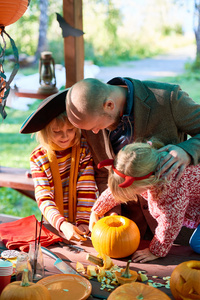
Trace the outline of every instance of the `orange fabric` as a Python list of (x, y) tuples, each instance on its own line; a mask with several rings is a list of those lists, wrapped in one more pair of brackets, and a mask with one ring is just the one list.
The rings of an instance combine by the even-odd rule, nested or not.
[(71, 158), (71, 165), (69, 183), (69, 222), (75, 223), (76, 219), (76, 205), (77, 201), (76, 192), (77, 179), (78, 175), (78, 171), (80, 155), (80, 143), (77, 145), (72, 147)]
[[(76, 222), (76, 206), (77, 202), (76, 191), (78, 172), (79, 163), (80, 155), (80, 142), (77, 144), (72, 146), (68, 146), (72, 148), (71, 153), (71, 166), (70, 170), (69, 187), (69, 201), (68, 205), (69, 209), (69, 222), (74, 223)], [(59, 171), (56, 154), (55, 151), (61, 151), (63, 150), (53, 143), (49, 143), (50, 148), (47, 152), (48, 156), (54, 184), (55, 202), (58, 209), (62, 215), (64, 214), (63, 207), (63, 193), (62, 184)]]
[(48, 151), (47, 153), (48, 155), (50, 167), (54, 183), (54, 199), (59, 211), (62, 215), (64, 214), (63, 205), (63, 193), (62, 184), (60, 176), (59, 169), (57, 161), (57, 159), (55, 151)]
[[(22, 251), (28, 252), (29, 248), (29, 243), (34, 242), (35, 240), (36, 219), (34, 215), (33, 215), (26, 217), (13, 222), (6, 223), (0, 224), (0, 235), (1, 239), (5, 245), (8, 249), (19, 249)], [(42, 225), (41, 235), (40, 240), (41, 246), (47, 247), (52, 244), (62, 241), (62, 238), (56, 235), (47, 229)], [(39, 233), (40, 222), (38, 222), (38, 228), (37, 232)]]

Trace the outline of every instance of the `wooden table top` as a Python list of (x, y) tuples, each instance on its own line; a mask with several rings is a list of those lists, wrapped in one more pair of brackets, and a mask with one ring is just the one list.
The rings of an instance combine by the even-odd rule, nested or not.
[[(137, 271), (145, 271), (149, 279), (155, 282), (159, 282), (164, 283), (163, 277), (170, 276), (175, 267), (179, 264), (184, 261), (193, 260), (200, 260), (200, 255), (193, 252), (189, 246), (173, 245), (171, 249), (169, 254), (164, 258), (160, 258), (151, 262), (145, 263), (130, 263), (130, 269)], [(85, 267), (92, 264), (86, 258), (87, 254), (89, 253), (96, 256), (98, 254), (93, 247), (90, 239), (86, 239), (88, 240), (84, 242), (70, 242), (70, 244), (76, 247), (80, 247), (83, 251), (77, 251), (77, 249), (70, 246), (68, 241), (64, 240), (65, 243), (64, 246), (57, 244), (52, 245), (47, 248), (56, 254), (67, 263), (75, 269), (77, 261), (82, 263)], [(95, 280), (91, 280), (92, 286), (93, 287), (92, 294), (97, 296), (90, 297), (87, 299), (107, 299), (109, 292), (104, 290), (100, 290), (100, 283)], [(54, 265), (55, 260), (54, 260), (45, 254), (44, 256), (45, 270), (45, 276), (56, 274), (62, 274)], [(112, 259), (113, 263), (120, 267), (125, 268), (128, 258), (124, 258), (120, 259)], [(4, 215), (0, 215), (0, 223), (5, 223), (10, 222), (16, 220), (16, 218), (11, 216)], [(150, 241), (142, 240), (138, 249), (142, 249), (148, 247)], [(170, 298), (174, 300), (170, 290), (164, 287), (158, 288), (166, 293)], [(53, 232), (59, 234), (51, 225), (47, 224), (44, 226)], [(151, 276), (158, 276), (156, 280)], [(1, 252), (3, 250), (0, 248)], [(70, 262), (65, 261), (69, 260)]]
[(6, 167), (0, 166), (0, 186), (5, 187), (9, 187), (14, 189), (18, 189), (30, 191), (34, 191), (34, 186), (33, 179), (28, 177), (25, 172), (29, 171), (25, 169)]
[(19, 90), (15, 91), (15, 95), (18, 97), (22, 97), (31, 98), (42, 100), (47, 98), (48, 96), (52, 95), (52, 93), (48, 93), (44, 94), (40, 93), (35, 90), (17, 89)]

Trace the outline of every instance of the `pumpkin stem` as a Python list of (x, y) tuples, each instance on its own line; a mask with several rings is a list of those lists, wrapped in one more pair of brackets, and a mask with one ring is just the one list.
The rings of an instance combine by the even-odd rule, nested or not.
[(94, 264), (99, 265), (97, 266), (103, 267), (104, 263), (103, 259), (101, 258), (99, 258), (90, 254), (87, 254), (86, 259)]
[(31, 286), (30, 285), (28, 278), (28, 269), (24, 269), (22, 275), (22, 281), (20, 285), (23, 287)]
[(144, 299), (143, 295), (141, 294), (139, 294), (136, 298), (140, 300)]
[(129, 266), (131, 261), (130, 259), (127, 263), (125, 271), (122, 273), (121, 277), (128, 278), (130, 278), (132, 276), (129, 271)]

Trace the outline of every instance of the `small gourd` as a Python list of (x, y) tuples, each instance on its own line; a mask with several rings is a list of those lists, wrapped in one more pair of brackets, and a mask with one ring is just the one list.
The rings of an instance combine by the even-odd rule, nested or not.
[(4, 288), (1, 294), (0, 299), (1, 300), (51, 300), (51, 297), (49, 292), (47, 288), (43, 285), (37, 283), (37, 284), (28, 281), (28, 271), (29, 270), (25, 269), (22, 276), (22, 281), (16, 281), (9, 284)]
[(115, 274), (116, 278), (118, 282), (118, 283), (122, 285), (123, 284), (134, 282), (137, 280), (138, 274), (137, 272), (129, 269), (129, 266), (131, 261), (130, 259), (127, 263), (126, 267), (124, 270), (123, 268), (121, 272), (116, 271)]
[(118, 287), (111, 293), (107, 299), (108, 300), (162, 300), (170, 300), (170, 298), (163, 292), (156, 288), (146, 285), (142, 283), (134, 282), (130, 283), (127, 283), (122, 285)]

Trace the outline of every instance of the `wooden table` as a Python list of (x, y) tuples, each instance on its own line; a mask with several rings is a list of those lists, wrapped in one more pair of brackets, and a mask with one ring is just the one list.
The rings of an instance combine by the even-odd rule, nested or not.
[(34, 191), (34, 185), (33, 180), (32, 178), (28, 178), (27, 174), (28, 170), (26, 169), (16, 168), (6, 167), (0, 166), (0, 187), (6, 187), (14, 189), (19, 192), (26, 196), (32, 198), (30, 199), (35, 200)]
[(38, 93), (38, 92), (34, 90), (19, 89), (18, 88), (16, 92), (15, 90), (15, 95), (18, 97), (32, 98), (35, 99), (43, 100), (47, 98), (48, 96), (52, 95), (52, 93), (42, 94), (43, 93)]
[[(170, 253), (164, 258), (160, 258), (154, 261), (145, 264), (139, 263), (131, 263), (130, 266), (131, 269), (137, 271), (145, 271), (149, 279), (152, 279), (152, 276), (158, 276), (158, 278), (152, 280), (159, 282), (164, 282), (163, 277), (170, 276), (174, 268), (180, 263), (184, 261), (193, 260), (200, 260), (200, 255), (196, 254), (192, 250), (189, 246), (184, 246), (176, 244), (171, 249)], [(76, 251), (76, 249), (72, 250), (67, 244), (68, 243), (65, 239), (66, 244), (63, 248), (58, 244), (51, 245), (48, 249), (49, 249), (59, 256), (64, 260), (70, 260), (70, 262), (64, 261), (76, 269), (77, 261), (82, 263), (85, 267), (91, 263), (87, 261), (86, 257), (87, 253), (97, 255), (97, 253), (93, 247), (91, 242), (88, 238), (88, 240), (84, 242), (71, 242), (72, 245), (79, 247), (83, 249), (83, 251)], [(95, 280), (91, 280), (92, 286), (93, 287), (92, 294), (97, 296), (92, 298), (91, 296), (87, 299), (107, 299), (109, 292), (100, 290), (100, 283)], [(45, 276), (62, 273), (54, 266), (54, 260), (44, 254), (45, 270)], [(16, 217), (9, 216), (0, 214), (0, 223), (5, 223), (10, 222), (16, 220)], [(128, 258), (121, 259), (112, 259), (114, 264), (124, 268), (127, 262)], [(170, 290), (163, 287), (159, 288), (167, 294), (170, 298), (174, 300)], [(150, 241), (142, 240), (140, 244), (139, 249), (147, 247)], [(49, 225), (45, 225), (48, 229), (58, 234), (56, 230)], [(4, 248), (4, 245), (0, 244), (0, 249), (2, 252), (2, 245)]]

